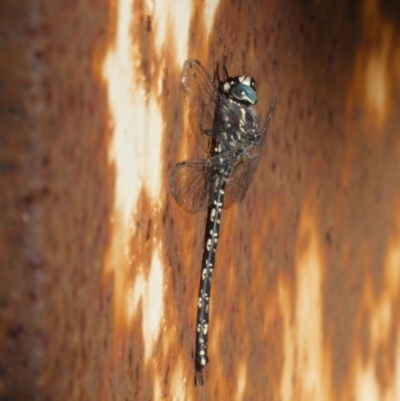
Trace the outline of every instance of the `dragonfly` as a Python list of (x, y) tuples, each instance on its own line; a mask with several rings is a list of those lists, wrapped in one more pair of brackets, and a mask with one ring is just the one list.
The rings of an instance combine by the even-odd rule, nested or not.
[(204, 384), (202, 371), (209, 361), (208, 355), (209, 309), (212, 276), (215, 265), (216, 250), (219, 237), (222, 209), (230, 207), (234, 203), (240, 205), (256, 172), (268, 129), (277, 100), (272, 103), (264, 126), (260, 128), (259, 119), (253, 106), (257, 103), (258, 98), (254, 78), (245, 75), (230, 77), (225, 67), (223, 67), (225, 78), (220, 81), (217, 63), (214, 72), (213, 80), (198, 60), (190, 59), (183, 64), (182, 82), (189, 104), (189, 120), (191, 128), (201, 148), (211, 156), (200, 160), (185, 160), (176, 165), (170, 176), (170, 190), (177, 203), (187, 212), (196, 213), (208, 209), (205, 233), (205, 239), (200, 281), (196, 330), (195, 371), (195, 381), (199, 386)]

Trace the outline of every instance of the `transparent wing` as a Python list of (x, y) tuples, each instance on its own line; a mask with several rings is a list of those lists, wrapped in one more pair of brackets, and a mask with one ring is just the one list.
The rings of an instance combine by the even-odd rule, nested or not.
[(261, 138), (258, 144), (259, 147), (262, 148), (265, 146), (265, 140), (269, 126), (275, 107), (278, 99), (278, 97), (277, 96), (274, 100), (274, 101), (270, 107), (269, 113), (267, 117), (267, 119), (263, 128), (261, 132), (260, 138)]
[(185, 161), (176, 165), (171, 175), (170, 182), (170, 186), (172, 194), (179, 205), (188, 212), (196, 213), (207, 208), (213, 187), (213, 177), (214, 167), (209, 158), (204, 160)]
[(188, 212), (196, 213), (207, 208), (211, 204), (216, 189), (222, 186), (222, 181), (225, 173), (229, 172), (234, 164), (236, 159), (234, 152), (226, 152), (210, 158), (202, 160), (186, 161), (177, 164), (172, 172), (170, 179), (170, 186), (172, 194), (179, 205)]
[(225, 206), (227, 208), (234, 202), (239, 205), (242, 201), (255, 175), (258, 166), (259, 160), (259, 155), (255, 155), (254, 157), (249, 157), (246, 155), (241, 155), (237, 160), (233, 168), (233, 170), (226, 184), (225, 191), (226, 195)]
[(183, 66), (182, 79), (183, 86), (189, 102), (189, 121), (197, 140), (202, 149), (208, 152), (210, 144), (210, 134), (213, 128), (215, 109), (219, 99), (219, 94), (218, 89), (214, 84), (212, 80), (200, 62), (194, 59), (190, 59), (185, 61)]

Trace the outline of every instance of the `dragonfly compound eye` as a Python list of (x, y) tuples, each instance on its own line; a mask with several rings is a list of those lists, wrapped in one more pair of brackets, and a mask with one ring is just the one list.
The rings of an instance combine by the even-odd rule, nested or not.
[(236, 100), (242, 103), (252, 104), (252, 105), (256, 104), (257, 100), (258, 100), (257, 95), (254, 88), (245, 84), (241, 83), (240, 84), (236, 84), (232, 86), (231, 85), (230, 92), (231, 96)]

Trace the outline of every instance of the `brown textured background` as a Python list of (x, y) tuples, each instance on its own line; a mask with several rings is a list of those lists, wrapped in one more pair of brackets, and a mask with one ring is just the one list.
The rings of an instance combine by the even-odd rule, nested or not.
[[(119, 225), (112, 223), (116, 169), (107, 156), (112, 135), (106, 85), (100, 71), (107, 51), (115, 45), (116, 3), (103, 1), (29, 2), (5, 0), (1, 6), (0, 25), (0, 400), (150, 400), (154, 399), (339, 400), (360, 400), (359, 383), (371, 383), (371, 400), (399, 400), (395, 387), (400, 351), (400, 56), (400, 8), (395, 2), (370, 0), (359, 2), (221, 1), (207, 41), (202, 1), (193, 2), (187, 56), (197, 58), (212, 72), (214, 62), (226, 58), (231, 75), (246, 73), (257, 79), (260, 102), (257, 106), (262, 122), (275, 95), (280, 96), (257, 175), (241, 207), (234, 206), (224, 214), (213, 283), (210, 331), (210, 363), (204, 371), (206, 387), (193, 388), (194, 327), (205, 215), (188, 215), (169, 197), (168, 176), (186, 146), (192, 152), (196, 146), (183, 129), (184, 103), (172, 32), (161, 52), (154, 44), (157, 25), (141, 0), (133, 1), (132, 43), (139, 49), (136, 67), (148, 95), (156, 97), (164, 120), (162, 158), (153, 162), (162, 168), (161, 207), (155, 210), (145, 186), (141, 192), (132, 221), (137, 233), (129, 245), (130, 261), (125, 277), (136, 277), (139, 264), (146, 277), (157, 242), (163, 243), (164, 305), (162, 327), (149, 363), (144, 364), (143, 312), (135, 313), (131, 324), (125, 324), (118, 306), (122, 292), (118, 277), (106, 267)], [(161, 93), (157, 82), (163, 67)]]

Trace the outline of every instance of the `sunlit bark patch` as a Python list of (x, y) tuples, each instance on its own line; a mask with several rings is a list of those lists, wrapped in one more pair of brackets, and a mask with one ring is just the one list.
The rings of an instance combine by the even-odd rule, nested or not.
[(368, 0), (363, 2), (363, 11), (362, 15), (363, 25), (363, 35), (360, 41), (357, 52), (354, 72), (348, 99), (349, 112), (361, 106), (364, 112), (367, 125), (379, 130), (385, 122), (394, 105), (392, 87), (400, 84), (400, 70), (397, 65), (400, 58), (399, 37), (396, 33), (396, 22), (383, 15), (379, 8), (380, 4), (377, 0)]
[(128, 319), (132, 321), (140, 305), (142, 308), (142, 332), (145, 350), (144, 354), (146, 363), (150, 359), (155, 343), (159, 336), (163, 314), (163, 284), (164, 278), (159, 251), (155, 249), (151, 262), (150, 271), (147, 277), (142, 274), (137, 275), (131, 291), (127, 293), (127, 311)]
[(330, 371), (330, 354), (324, 345), (322, 326), (323, 320), (323, 307), (322, 288), (325, 265), (321, 254), (317, 226), (317, 208), (310, 205), (306, 201), (301, 214), (300, 225), (298, 233), (296, 256), (296, 287), (294, 293), (290, 293), (289, 287), (281, 281), (278, 291), (284, 320), (284, 366), (281, 381), (281, 394), (282, 400), (332, 400), (330, 389), (331, 384)]

